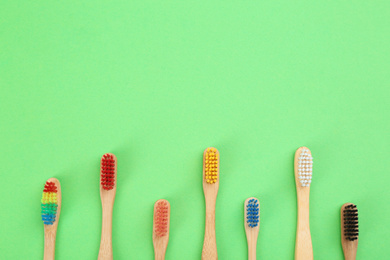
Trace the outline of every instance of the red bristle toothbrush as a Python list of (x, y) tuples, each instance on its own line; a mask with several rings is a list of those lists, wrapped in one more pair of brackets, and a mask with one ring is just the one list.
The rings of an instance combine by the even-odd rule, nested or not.
[(100, 189), (100, 193), (102, 205), (102, 228), (100, 248), (98, 258), (98, 260), (113, 260), (112, 239), (112, 214), (116, 191), (117, 171), (117, 158), (112, 153), (108, 153), (103, 155), (101, 159)]
[(161, 199), (156, 202), (154, 206), (153, 229), (153, 243), (155, 255), (155, 260), (164, 260), (167, 247), (169, 239), (170, 213), (170, 205), (168, 201), (163, 199)]
[(43, 191), (41, 203), (41, 212), (42, 220), (44, 224), (44, 260), (55, 260), (55, 246), (57, 229), (60, 216), (61, 208), (61, 189), (60, 182), (55, 178), (49, 178), (46, 183)]

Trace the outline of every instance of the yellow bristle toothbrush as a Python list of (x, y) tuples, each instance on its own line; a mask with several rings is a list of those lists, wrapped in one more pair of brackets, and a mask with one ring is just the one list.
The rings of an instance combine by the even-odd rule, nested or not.
[(295, 154), (294, 167), (296, 187), (297, 194), (298, 208), (297, 233), (296, 234), (295, 260), (313, 260), (313, 252), (309, 221), (309, 203), (310, 187), (312, 176), (312, 169), (313, 159), (311, 153), (309, 149), (305, 147), (302, 147), (297, 150)]
[(43, 191), (41, 203), (41, 213), (42, 219), (44, 226), (44, 260), (55, 260), (55, 246), (57, 229), (60, 216), (61, 208), (61, 189), (60, 182), (55, 178), (49, 178), (46, 183)]
[(117, 159), (114, 154), (107, 153), (102, 156), (101, 161), (100, 188), (100, 193), (102, 205), (102, 228), (100, 248), (98, 256), (98, 260), (113, 260), (112, 237), (112, 219), (113, 207), (116, 193), (117, 171)]
[(215, 225), (215, 211), (216, 201), (219, 185), (219, 151), (215, 148), (211, 147), (204, 150), (203, 161), (203, 187), (205, 198), (206, 209), (205, 232), (203, 248), (202, 253), (202, 260), (214, 260), (218, 259), (216, 240)]

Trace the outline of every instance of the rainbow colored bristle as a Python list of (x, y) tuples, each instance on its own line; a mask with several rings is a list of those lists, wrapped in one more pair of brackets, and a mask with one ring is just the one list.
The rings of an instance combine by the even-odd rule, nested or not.
[(247, 216), (247, 222), (248, 226), (253, 228), (258, 226), (259, 224), (259, 203), (257, 199), (250, 199), (247, 204), (246, 210)]
[(154, 230), (156, 235), (160, 237), (162, 237), (166, 235), (168, 231), (169, 214), (168, 209), (168, 202), (165, 200), (161, 200), (156, 203), (154, 210)]
[(53, 225), (56, 219), (57, 209), (58, 206), (57, 201), (57, 188), (54, 182), (51, 182), (47, 181), (44, 188), (42, 196), (41, 205), (41, 209), (42, 221), (43, 221), (45, 225)]
[(204, 170), (205, 174), (204, 177), (207, 183), (211, 184), (216, 183), (218, 179), (219, 163), (219, 154), (216, 148), (207, 148), (204, 157)]
[(115, 182), (116, 161), (114, 155), (108, 153), (104, 155), (103, 155), (101, 159), (101, 185), (104, 190), (110, 190), (114, 188)]

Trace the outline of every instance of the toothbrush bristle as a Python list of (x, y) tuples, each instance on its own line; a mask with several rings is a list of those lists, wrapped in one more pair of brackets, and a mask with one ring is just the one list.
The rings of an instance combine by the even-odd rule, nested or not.
[(256, 199), (250, 199), (247, 204), (246, 210), (247, 212), (247, 218), (246, 220), (249, 227), (253, 228), (258, 226), (259, 224), (259, 201)]
[(169, 219), (168, 212), (168, 204), (166, 201), (162, 200), (156, 204), (155, 209), (154, 216), (154, 220), (155, 234), (160, 237), (162, 237), (166, 235), (168, 231), (168, 217)]
[(218, 179), (219, 165), (219, 154), (216, 148), (207, 148), (206, 151), (204, 161), (205, 159), (204, 165), (205, 169), (204, 167), (205, 176), (204, 177), (207, 183), (211, 184), (216, 183)]
[(300, 153), (300, 154), (298, 158), (298, 178), (300, 183), (302, 187), (309, 187), (311, 183), (312, 177), (312, 171), (313, 159), (311, 153), (307, 148), (303, 148)]
[(41, 201), (41, 212), (42, 220), (45, 225), (53, 225), (56, 219), (57, 209), (58, 206), (57, 201), (57, 188), (54, 182), (51, 182), (47, 181), (44, 188)]
[(358, 227), (358, 211), (356, 205), (352, 204), (350, 204), (345, 207), (343, 212), (344, 218), (344, 235), (347, 240), (352, 241), (357, 240), (359, 232)]
[(108, 153), (104, 155), (103, 155), (101, 159), (101, 185), (104, 190), (110, 190), (114, 188), (115, 182), (115, 169), (116, 163), (115, 159), (113, 155)]

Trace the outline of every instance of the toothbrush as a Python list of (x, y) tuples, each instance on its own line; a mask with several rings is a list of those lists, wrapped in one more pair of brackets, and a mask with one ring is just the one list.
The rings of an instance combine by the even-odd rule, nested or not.
[(102, 205), (102, 228), (100, 248), (98, 258), (98, 260), (113, 260), (112, 239), (112, 214), (116, 191), (117, 171), (117, 158), (112, 153), (107, 153), (102, 156), (101, 161), (100, 189), (100, 193)]
[(168, 201), (163, 199), (159, 199), (154, 205), (153, 229), (153, 243), (155, 255), (155, 260), (164, 260), (167, 247), (169, 239), (170, 213), (170, 205)]
[(355, 260), (356, 258), (358, 243), (359, 230), (358, 221), (358, 211), (356, 205), (349, 203), (345, 203), (341, 208), (341, 239), (345, 260)]
[(219, 153), (217, 149), (211, 147), (204, 150), (203, 161), (203, 187), (205, 198), (206, 209), (205, 232), (203, 248), (202, 253), (202, 260), (214, 260), (218, 259), (217, 250), (215, 228), (215, 211), (216, 201), (219, 185)]
[(60, 182), (55, 178), (49, 178), (44, 187), (41, 203), (41, 213), (42, 219), (44, 226), (44, 260), (55, 260), (55, 246), (57, 229), (60, 216), (61, 208), (61, 189)]
[(248, 260), (256, 260), (256, 248), (259, 229), (260, 206), (259, 201), (257, 198), (252, 197), (247, 199), (246, 198), (244, 205), (244, 223), (248, 246)]
[(295, 255), (295, 260), (313, 260), (313, 251), (310, 231), (309, 220), (309, 203), (310, 187), (312, 176), (312, 166), (313, 162), (310, 150), (305, 147), (301, 147), (296, 151), (295, 156), (294, 166), (296, 187), (297, 192), (298, 208), (298, 218), (296, 238)]

